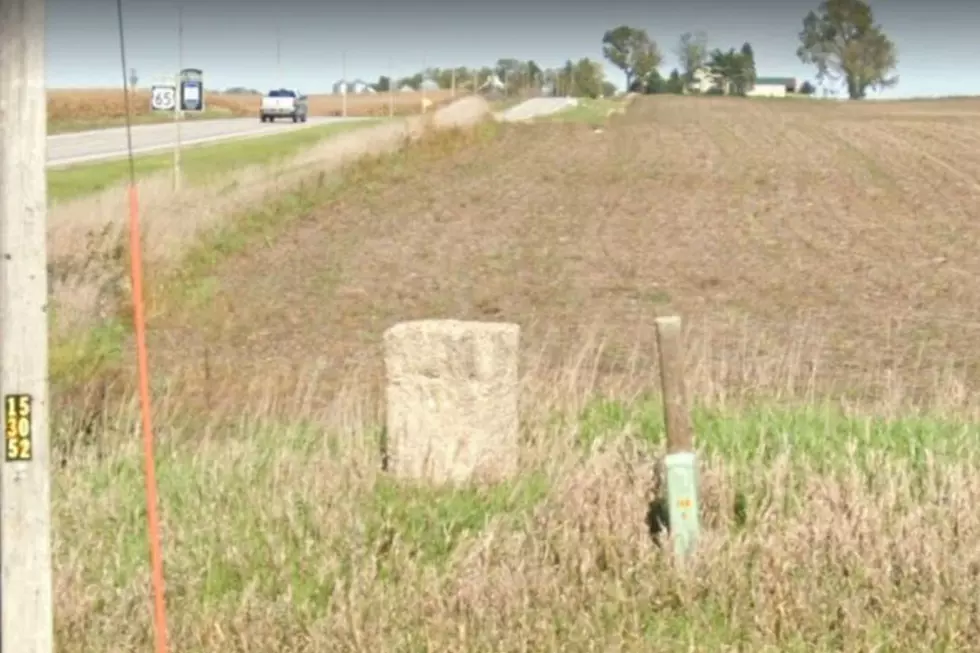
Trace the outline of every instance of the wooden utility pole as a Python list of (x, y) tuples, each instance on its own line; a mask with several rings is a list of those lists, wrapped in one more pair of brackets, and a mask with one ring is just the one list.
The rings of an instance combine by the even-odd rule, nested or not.
[(394, 90), (395, 81), (393, 75), (393, 59), (389, 56), (388, 69), (389, 74), (388, 77), (389, 82), (388, 97), (388, 109), (389, 117), (394, 117), (394, 96), (395, 88)]
[(422, 78), (420, 86), (421, 94), (421, 113), (426, 113), (426, 103), (427, 99), (426, 94), (427, 68), (427, 54), (423, 54), (423, 69)]
[(281, 88), (283, 84), (282, 64), (281, 57), (281, 25), (277, 22), (276, 37), (276, 53), (277, 79), (276, 86)]
[(342, 116), (347, 117), (348, 110), (347, 105), (347, 98), (349, 83), (347, 77), (346, 52), (342, 52), (342, 82), (341, 80), (342, 87)]
[(694, 550), (699, 536), (699, 516), (697, 463), (693, 441), (693, 431), (687, 402), (684, 376), (681, 320), (678, 316), (656, 318), (656, 327), (667, 445), (667, 453), (664, 463), (666, 468), (670, 531), (678, 558), (685, 558)]
[(0, 649), (5, 653), (52, 653), (53, 646), (52, 571), (48, 419), (48, 317), (47, 312), (45, 14), (45, 0), (0, 0), (0, 251), (0, 385), (5, 415), (5, 452), (0, 474)]
[(181, 71), (183, 70), (183, 6), (179, 4), (177, 9), (178, 35), (178, 72), (175, 79), (176, 83), (176, 103), (174, 107), (174, 117), (176, 136), (174, 143), (173, 158), (173, 184), (174, 190), (180, 190), (182, 179), (181, 166), (182, 132), (181, 122), (183, 118), (183, 88)]

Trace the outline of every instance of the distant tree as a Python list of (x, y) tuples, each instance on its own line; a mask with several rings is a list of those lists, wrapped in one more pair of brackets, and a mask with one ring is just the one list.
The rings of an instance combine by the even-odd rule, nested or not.
[(809, 81), (804, 81), (800, 87), (797, 92), (800, 94), (809, 96), (814, 94), (817, 90), (815, 86)]
[(424, 77), (421, 72), (414, 75), (400, 79), (396, 84), (396, 89), (400, 89), (406, 86), (414, 90), (418, 91), (421, 87)]
[(645, 78), (650, 72), (658, 67), (662, 60), (662, 56), (656, 44), (649, 36), (645, 30), (622, 25), (605, 32), (602, 40), (604, 57), (623, 72), (625, 76), (626, 88), (632, 88), (636, 80)]
[(524, 62), (514, 58), (503, 58), (498, 60), (493, 70), (494, 74), (506, 85), (508, 94), (514, 92), (521, 88), (523, 82)]
[(584, 97), (596, 98), (602, 95), (603, 89), (604, 75), (600, 64), (588, 58), (583, 58), (574, 64), (572, 71), (572, 87), (574, 90), (573, 95)]
[(740, 56), (734, 49), (724, 52), (719, 49), (715, 49), (709, 55), (707, 62), (707, 66), (715, 78), (717, 90), (724, 94), (731, 92), (734, 84), (734, 80), (740, 73), (741, 67)]
[(448, 89), (452, 88), (454, 84), (458, 88), (472, 86), (472, 80), (475, 73), (464, 67), (459, 67), (455, 68), (430, 68), (425, 72), (426, 78), (435, 81), (441, 89)]
[(486, 82), (493, 77), (495, 73), (494, 69), (488, 66), (484, 66), (476, 72), (475, 81), (478, 86), (488, 83)]
[(753, 58), (746, 54), (744, 48), (739, 51), (732, 49), (726, 52), (716, 49), (709, 55), (708, 66), (718, 82), (718, 89), (724, 94), (731, 94), (744, 96), (754, 83), (755, 76)]
[(523, 64), (520, 60), (513, 58), (500, 58), (495, 65), (495, 72), (502, 78), (507, 75), (519, 73)]
[(376, 83), (372, 85), (373, 89), (378, 92), (388, 92), (391, 88), (391, 81), (390, 77), (382, 75), (378, 79)]
[(525, 66), (528, 78), (527, 82), (527, 86), (534, 89), (540, 89), (544, 82), (543, 71), (539, 65), (534, 60), (529, 60)]
[(579, 95), (578, 89), (576, 88), (575, 69), (575, 65), (571, 60), (567, 60), (563, 67), (556, 71), (557, 75), (557, 82), (560, 95), (573, 97)]
[(476, 71), (465, 67), (456, 67), (456, 84), (457, 88), (473, 88), (476, 77)]
[(705, 66), (708, 56), (707, 35), (701, 31), (697, 33), (686, 33), (681, 36), (676, 51), (681, 70), (682, 77), (685, 82), (690, 83), (694, 81), (694, 76), (697, 70)]
[(574, 76), (575, 64), (569, 60), (562, 67), (549, 70), (544, 73), (549, 82), (554, 88), (554, 94), (557, 96), (573, 96), (577, 94), (574, 84), (575, 83)]
[(611, 97), (615, 96), (618, 92), (617, 87), (612, 83), (608, 81), (603, 81), (601, 85), (602, 89), (602, 93), (603, 97)]
[(816, 11), (809, 12), (803, 21), (803, 29), (799, 34), (800, 44), (797, 54), (801, 62), (816, 65), (818, 82), (832, 81), (845, 83), (850, 100), (864, 99), (869, 88), (875, 90), (892, 87), (898, 83), (898, 77), (891, 74), (897, 66), (897, 55), (895, 45), (875, 22), (870, 5), (863, 0), (823, 0)]
[(664, 92), (672, 94), (684, 94), (685, 85), (684, 80), (678, 69), (674, 68), (671, 72), (669, 77), (664, 86)]
[(750, 43), (746, 42), (741, 46), (740, 53), (743, 58), (743, 75), (741, 81), (741, 89), (743, 94), (754, 87), (757, 76), (757, 71), (753, 48)]
[(667, 92), (666, 87), (666, 81), (662, 76), (658, 69), (654, 69), (644, 79), (636, 81), (633, 88), (629, 89), (633, 92), (640, 92), (648, 94), (661, 94)]

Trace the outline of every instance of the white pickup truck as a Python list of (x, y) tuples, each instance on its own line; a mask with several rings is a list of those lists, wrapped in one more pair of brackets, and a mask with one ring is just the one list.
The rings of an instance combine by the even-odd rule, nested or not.
[(294, 90), (286, 89), (277, 89), (271, 91), (261, 99), (260, 116), (261, 122), (274, 122), (276, 118), (291, 118), (294, 123), (307, 121), (308, 111), (307, 97)]

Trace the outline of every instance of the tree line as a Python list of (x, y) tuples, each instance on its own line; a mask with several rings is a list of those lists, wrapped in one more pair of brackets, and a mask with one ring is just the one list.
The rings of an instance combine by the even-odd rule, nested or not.
[[(869, 91), (892, 87), (898, 83), (896, 47), (875, 18), (867, 0), (822, 0), (817, 8), (804, 16), (796, 55), (800, 61), (816, 67), (816, 82), (827, 87), (838, 85), (845, 88), (850, 99), (864, 99)], [(710, 48), (707, 35), (702, 32), (691, 32), (681, 35), (673, 50), (679, 64), (665, 76), (660, 72), (664, 57), (659, 46), (644, 29), (623, 25), (605, 31), (602, 38), (602, 52), (605, 59), (624, 74), (627, 91), (651, 94), (666, 93), (680, 94), (699, 92), (698, 76), (702, 71), (710, 74), (711, 86), (708, 94), (747, 95), (759, 78), (753, 45), (747, 41), (738, 48)], [(587, 58), (568, 60), (561, 66), (546, 69), (531, 59), (501, 58), (494, 65), (481, 67), (431, 68), (396, 80), (383, 75), (369, 86), (378, 93), (407, 87), (418, 91), (427, 83), (442, 89), (493, 90), (509, 95), (547, 93), (588, 98), (616, 94), (616, 86), (607, 80), (601, 62)], [(818, 89), (807, 80), (795, 92), (810, 95)]]
[(616, 93), (615, 85), (606, 80), (601, 63), (585, 57), (577, 61), (567, 60), (564, 65), (554, 68), (544, 68), (533, 60), (521, 60), (514, 58), (501, 58), (494, 65), (477, 68), (458, 67), (454, 68), (441, 68), (431, 67), (414, 75), (393, 80), (387, 76), (382, 76), (370, 86), (377, 92), (387, 92), (393, 85), (395, 89), (408, 88), (419, 90), (427, 80), (442, 89), (458, 88), (474, 90), (482, 87), (488, 90), (496, 87), (499, 92), (510, 95), (540, 91), (547, 88), (560, 95), (597, 97)]
[(651, 39), (645, 30), (624, 25), (607, 31), (602, 40), (604, 58), (624, 73), (627, 91), (649, 94), (697, 92), (693, 85), (699, 72), (709, 71), (714, 81), (713, 92), (736, 95), (745, 95), (752, 87), (757, 77), (754, 51), (750, 43), (746, 42), (737, 50), (733, 48), (726, 51), (719, 49), (709, 50), (707, 35), (702, 32), (682, 34), (675, 49), (679, 64), (665, 78), (660, 71), (663, 56), (658, 45)]
[[(864, 0), (823, 0), (815, 11), (810, 11), (803, 19), (803, 28), (798, 34), (800, 45), (795, 53), (801, 62), (815, 65), (817, 83), (844, 86), (850, 99), (864, 99), (869, 90), (879, 90), (897, 85), (898, 77), (892, 74), (897, 65), (897, 52), (894, 44), (875, 20), (870, 5)], [(753, 88), (757, 77), (755, 55), (752, 45), (746, 41), (739, 49), (709, 49), (707, 37), (703, 32), (682, 34), (674, 51), (680, 64), (665, 77), (660, 72), (663, 56), (658, 44), (642, 29), (624, 25), (605, 31), (602, 41), (604, 57), (624, 74), (628, 91), (644, 93), (689, 93), (700, 71), (710, 73), (712, 81), (711, 93), (735, 95), (744, 95)], [(806, 81), (797, 92), (811, 94), (817, 89)]]

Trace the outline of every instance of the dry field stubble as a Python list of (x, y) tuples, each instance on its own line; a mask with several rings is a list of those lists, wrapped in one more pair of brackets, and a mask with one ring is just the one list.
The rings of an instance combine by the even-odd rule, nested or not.
[[(499, 139), (443, 157), (414, 163), (409, 155), (381, 164), (319, 211), (312, 211), (292, 233), (270, 246), (242, 252), (214, 271), (216, 313), (205, 330), (193, 315), (178, 314), (158, 324), (161, 339), (172, 327), (192, 359), (207, 346), (216, 365), (226, 363), (239, 379), (293, 372), (296, 361), (323, 358), (333, 380), (379, 376), (379, 333), (395, 320), (438, 315), (520, 322), (530, 352), (547, 346), (563, 353), (604, 324), (604, 373), (626, 372), (636, 347), (649, 350), (653, 316), (670, 306), (685, 315), (695, 342), (710, 340), (711, 350), (696, 354), (710, 364), (713, 353), (736, 350), (745, 367), (787, 367), (814, 391), (835, 394), (860, 392), (861, 398), (934, 396), (936, 387), (956, 381), (972, 392), (980, 381), (980, 369), (970, 356), (980, 345), (979, 259), (972, 249), (980, 233), (977, 217), (980, 120), (906, 116), (893, 109), (777, 103), (668, 100), (641, 102), (600, 135), (578, 125), (507, 126)], [(737, 382), (741, 371), (731, 368), (725, 381)]]
[[(969, 650), (980, 634), (978, 479), (974, 393), (978, 379), (969, 358), (975, 343), (975, 216), (978, 122), (957, 105), (841, 107), (815, 104), (659, 98), (641, 100), (600, 135), (575, 124), (502, 127), (494, 140), (445, 135), (351, 172), (352, 182), (274, 241), (259, 240), (218, 262), (197, 287), (206, 300), (156, 316), (152, 327), (159, 399), (160, 452), (173, 638), (179, 649), (193, 651), (854, 651)], [(524, 475), (502, 488), (448, 492), (397, 487), (378, 472), (380, 333), (395, 320), (437, 316), (511, 320), (525, 327)], [(138, 453), (125, 408), (95, 446), (79, 454), (58, 476), (58, 632), (61, 650), (129, 649), (149, 643)], [(645, 525), (662, 438), (652, 362), (652, 317), (669, 305), (688, 317), (690, 381), (703, 460), (705, 541), (692, 571), (675, 570)], [(846, 391), (890, 418), (863, 417), (818, 400)], [(946, 416), (898, 416), (914, 402)], [(812, 400), (811, 407), (779, 407), (759, 399)], [(191, 410), (206, 394), (210, 418)]]
[[(77, 124), (106, 122), (125, 118), (125, 106), (123, 92), (118, 89), (50, 89), (48, 93), (48, 120), (55, 124)], [(214, 112), (243, 117), (257, 117), (261, 96), (233, 95), (218, 93), (208, 93), (205, 98), (207, 107)], [(347, 105), (348, 116), (387, 116), (389, 111), (389, 97), (385, 94), (371, 95), (349, 95)], [(341, 115), (343, 99), (338, 95), (315, 94), (309, 97), (310, 115), (319, 116), (330, 116)], [(394, 93), (394, 107), (396, 115), (409, 115), (421, 113), (423, 93)], [(133, 94), (133, 111), (138, 116), (144, 116), (151, 113), (149, 91), (138, 91)], [(451, 91), (426, 92), (425, 97), (435, 105), (446, 104), (451, 98)]]

